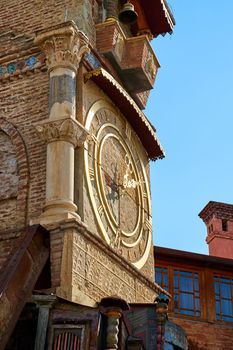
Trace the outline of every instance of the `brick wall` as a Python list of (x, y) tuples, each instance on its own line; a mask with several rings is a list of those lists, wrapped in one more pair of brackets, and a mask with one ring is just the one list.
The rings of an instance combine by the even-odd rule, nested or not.
[(184, 329), (187, 334), (189, 342), (189, 350), (232, 350), (233, 347), (232, 342), (233, 329), (233, 325), (229, 323), (219, 323), (203, 322), (187, 319), (189, 320), (185, 320), (180, 318), (169, 318), (170, 320), (179, 325)]
[(1, 0), (0, 15), (0, 30), (2, 35), (5, 32), (14, 31), (14, 36), (23, 35), (31, 35), (36, 31), (70, 20), (74, 20), (80, 28), (91, 40), (94, 44), (95, 39), (94, 26), (94, 19), (98, 21), (98, 4), (96, 0), (30, 0), (32, 1), (22, 0), (18, 1), (14, 0), (10, 2), (6, 0)]
[[(3, 152), (6, 145), (9, 152), (8, 162), (0, 157), (0, 169), (3, 169), (5, 180), (0, 182), (0, 193), (5, 193), (6, 187), (12, 192), (11, 196), (0, 199), (0, 211), (3, 219), (0, 225), (0, 255), (5, 249), (4, 235), (7, 230), (7, 240), (13, 239), (20, 232), (20, 228), (27, 225), (41, 214), (45, 201), (46, 159), (46, 146), (39, 138), (34, 128), (33, 124), (48, 118), (48, 76), (44, 64), (39, 68), (17, 75), (10, 75), (3, 78), (2, 69), (8, 67), (9, 64), (25, 59), (34, 53), (39, 54), (39, 49), (34, 46), (33, 41), (36, 31), (71, 19), (75, 20), (77, 24), (94, 43), (95, 39), (94, 22), (98, 20), (98, 6), (96, 0), (36, 0), (28, 1), (24, 0), (18, 1), (14, 0), (10, 3), (5, 0), (2, 0), (0, 10), (0, 123), (0, 152)], [(52, 253), (53, 267), (53, 285), (59, 285), (59, 264), (61, 253), (62, 238), (54, 236), (52, 242), (54, 249)], [(11, 181), (7, 186), (7, 179)], [(17, 233), (12, 231), (17, 228)]]
[(48, 117), (48, 77), (45, 69), (41, 70), (36, 69), (23, 74), (6, 74), (11, 62), (19, 70), (17, 63), (26, 62), (27, 58), (39, 50), (33, 43), (35, 32), (44, 28), (69, 20), (75, 20), (77, 24), (94, 43), (95, 39), (94, 21), (98, 21), (99, 7), (97, 0), (34, 0), (30, 1), (22, 0), (9, 2), (2, 0), (0, 10), (0, 134), (0, 207), (1, 211), (0, 222), (0, 232), (7, 229), (28, 224), (30, 220), (40, 215), (45, 199), (45, 186), (46, 146), (40, 141), (32, 125)]
[(0, 99), (2, 103), (0, 105), (0, 152), (1, 156), (0, 161), (0, 168), (2, 173), (0, 184), (0, 207), (5, 208), (1, 210), (1, 215), (4, 215), (4, 220), (1, 219), (0, 230), (9, 229), (15, 226), (24, 226), (28, 224), (30, 220), (34, 218), (40, 214), (45, 201), (45, 182), (46, 146), (41, 142), (32, 125), (37, 121), (45, 119), (48, 115), (48, 104), (47, 100), (48, 80), (46, 72), (38, 72), (20, 79), (6, 82), (1, 88)]
[[(48, 118), (48, 76), (45, 66), (44, 61), (39, 59), (35, 69), (25, 64), (29, 58), (40, 53), (39, 49), (33, 43), (35, 32), (67, 20), (75, 20), (80, 29), (89, 37), (93, 44), (95, 40), (94, 21), (98, 20), (98, 6), (96, 0), (34, 0), (30, 1), (22, 0), (9, 2), (2, 0), (0, 10), (0, 140), (0, 267), (2, 266), (10, 252), (15, 239), (21, 233), (20, 229), (38, 218), (45, 203), (46, 157), (46, 145), (41, 141), (36, 132), (33, 125), (40, 121)], [(53, 263), (52, 271), (53, 279), (53, 285), (59, 285), (59, 275), (62, 241), (62, 237), (57, 238), (55, 234), (52, 240), (53, 250), (51, 259)], [(9, 71), (11, 63), (17, 69), (13, 73)]]

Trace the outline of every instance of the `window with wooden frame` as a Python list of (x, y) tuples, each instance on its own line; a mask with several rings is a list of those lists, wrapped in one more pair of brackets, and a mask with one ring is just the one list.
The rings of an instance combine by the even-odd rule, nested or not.
[(184, 314), (192, 316), (200, 316), (200, 293), (199, 278), (199, 274), (195, 272), (182, 271), (178, 270), (173, 270), (173, 285), (174, 307), (174, 312), (177, 313)]
[(200, 299), (200, 288), (199, 273), (195, 271), (190, 271), (171, 267), (167, 268), (166, 267), (156, 266), (155, 269), (155, 282), (159, 284), (163, 288), (169, 292), (173, 297), (173, 307), (171, 311), (175, 313), (180, 314), (199, 317), (201, 316)]
[(160, 267), (156, 266), (155, 269), (155, 282), (159, 284), (162, 288), (168, 291), (168, 269), (164, 267)]
[(214, 276), (214, 290), (215, 296), (216, 314), (216, 318), (217, 320), (228, 321), (233, 322), (233, 279), (231, 278), (216, 276)]

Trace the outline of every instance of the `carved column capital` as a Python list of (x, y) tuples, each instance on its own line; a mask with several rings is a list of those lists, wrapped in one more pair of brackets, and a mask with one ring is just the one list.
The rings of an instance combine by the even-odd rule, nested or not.
[(46, 56), (48, 69), (50, 71), (61, 67), (70, 69), (76, 72), (78, 68), (80, 62), (82, 58), (85, 53), (89, 52), (88, 43), (89, 45), (88, 38), (80, 31), (79, 31), (74, 22), (70, 21), (50, 28), (45, 30), (39, 31), (36, 36), (35, 40), (35, 44), (39, 45)]
[(35, 125), (36, 130), (42, 140), (48, 143), (56, 141), (65, 141), (70, 143), (74, 145), (74, 147), (80, 147), (85, 141), (88, 135), (88, 131), (77, 121), (69, 118), (65, 118), (65, 119), (42, 122)]

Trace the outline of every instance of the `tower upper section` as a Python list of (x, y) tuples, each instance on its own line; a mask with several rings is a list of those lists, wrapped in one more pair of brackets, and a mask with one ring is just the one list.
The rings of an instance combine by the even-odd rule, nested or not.
[(207, 236), (206, 240), (208, 244), (209, 248), (209, 254), (212, 255), (227, 258), (233, 259), (233, 205), (219, 202), (210, 201), (199, 214), (199, 217), (203, 220), (206, 225), (207, 229)]

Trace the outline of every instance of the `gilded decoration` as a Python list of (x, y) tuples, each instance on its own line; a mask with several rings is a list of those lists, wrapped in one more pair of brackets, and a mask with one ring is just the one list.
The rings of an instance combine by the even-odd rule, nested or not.
[(52, 27), (49, 31), (41, 31), (37, 33), (35, 40), (35, 44), (39, 45), (46, 56), (48, 69), (50, 71), (58, 67), (68, 68), (76, 72), (83, 55), (89, 52), (89, 48), (88, 47), (89, 43), (88, 39), (85, 34), (78, 30), (74, 22), (66, 22), (65, 25)]
[(48, 143), (55, 141), (65, 141), (69, 142), (75, 146), (73, 147), (80, 147), (85, 141), (89, 132), (77, 121), (70, 118), (65, 118), (67, 119), (56, 120), (48, 122), (43, 122), (35, 126), (37, 132), (42, 140)]
[(90, 134), (84, 148), (84, 157), (86, 181), (93, 209), (101, 234), (108, 244), (127, 260), (134, 264), (139, 270), (146, 263), (150, 250), (152, 239), (151, 209), (149, 184), (144, 163), (144, 159), (141, 155), (141, 147), (134, 132), (129, 124), (118, 111), (112, 108), (112, 106), (103, 100), (98, 100), (90, 109), (87, 115), (85, 126)]

